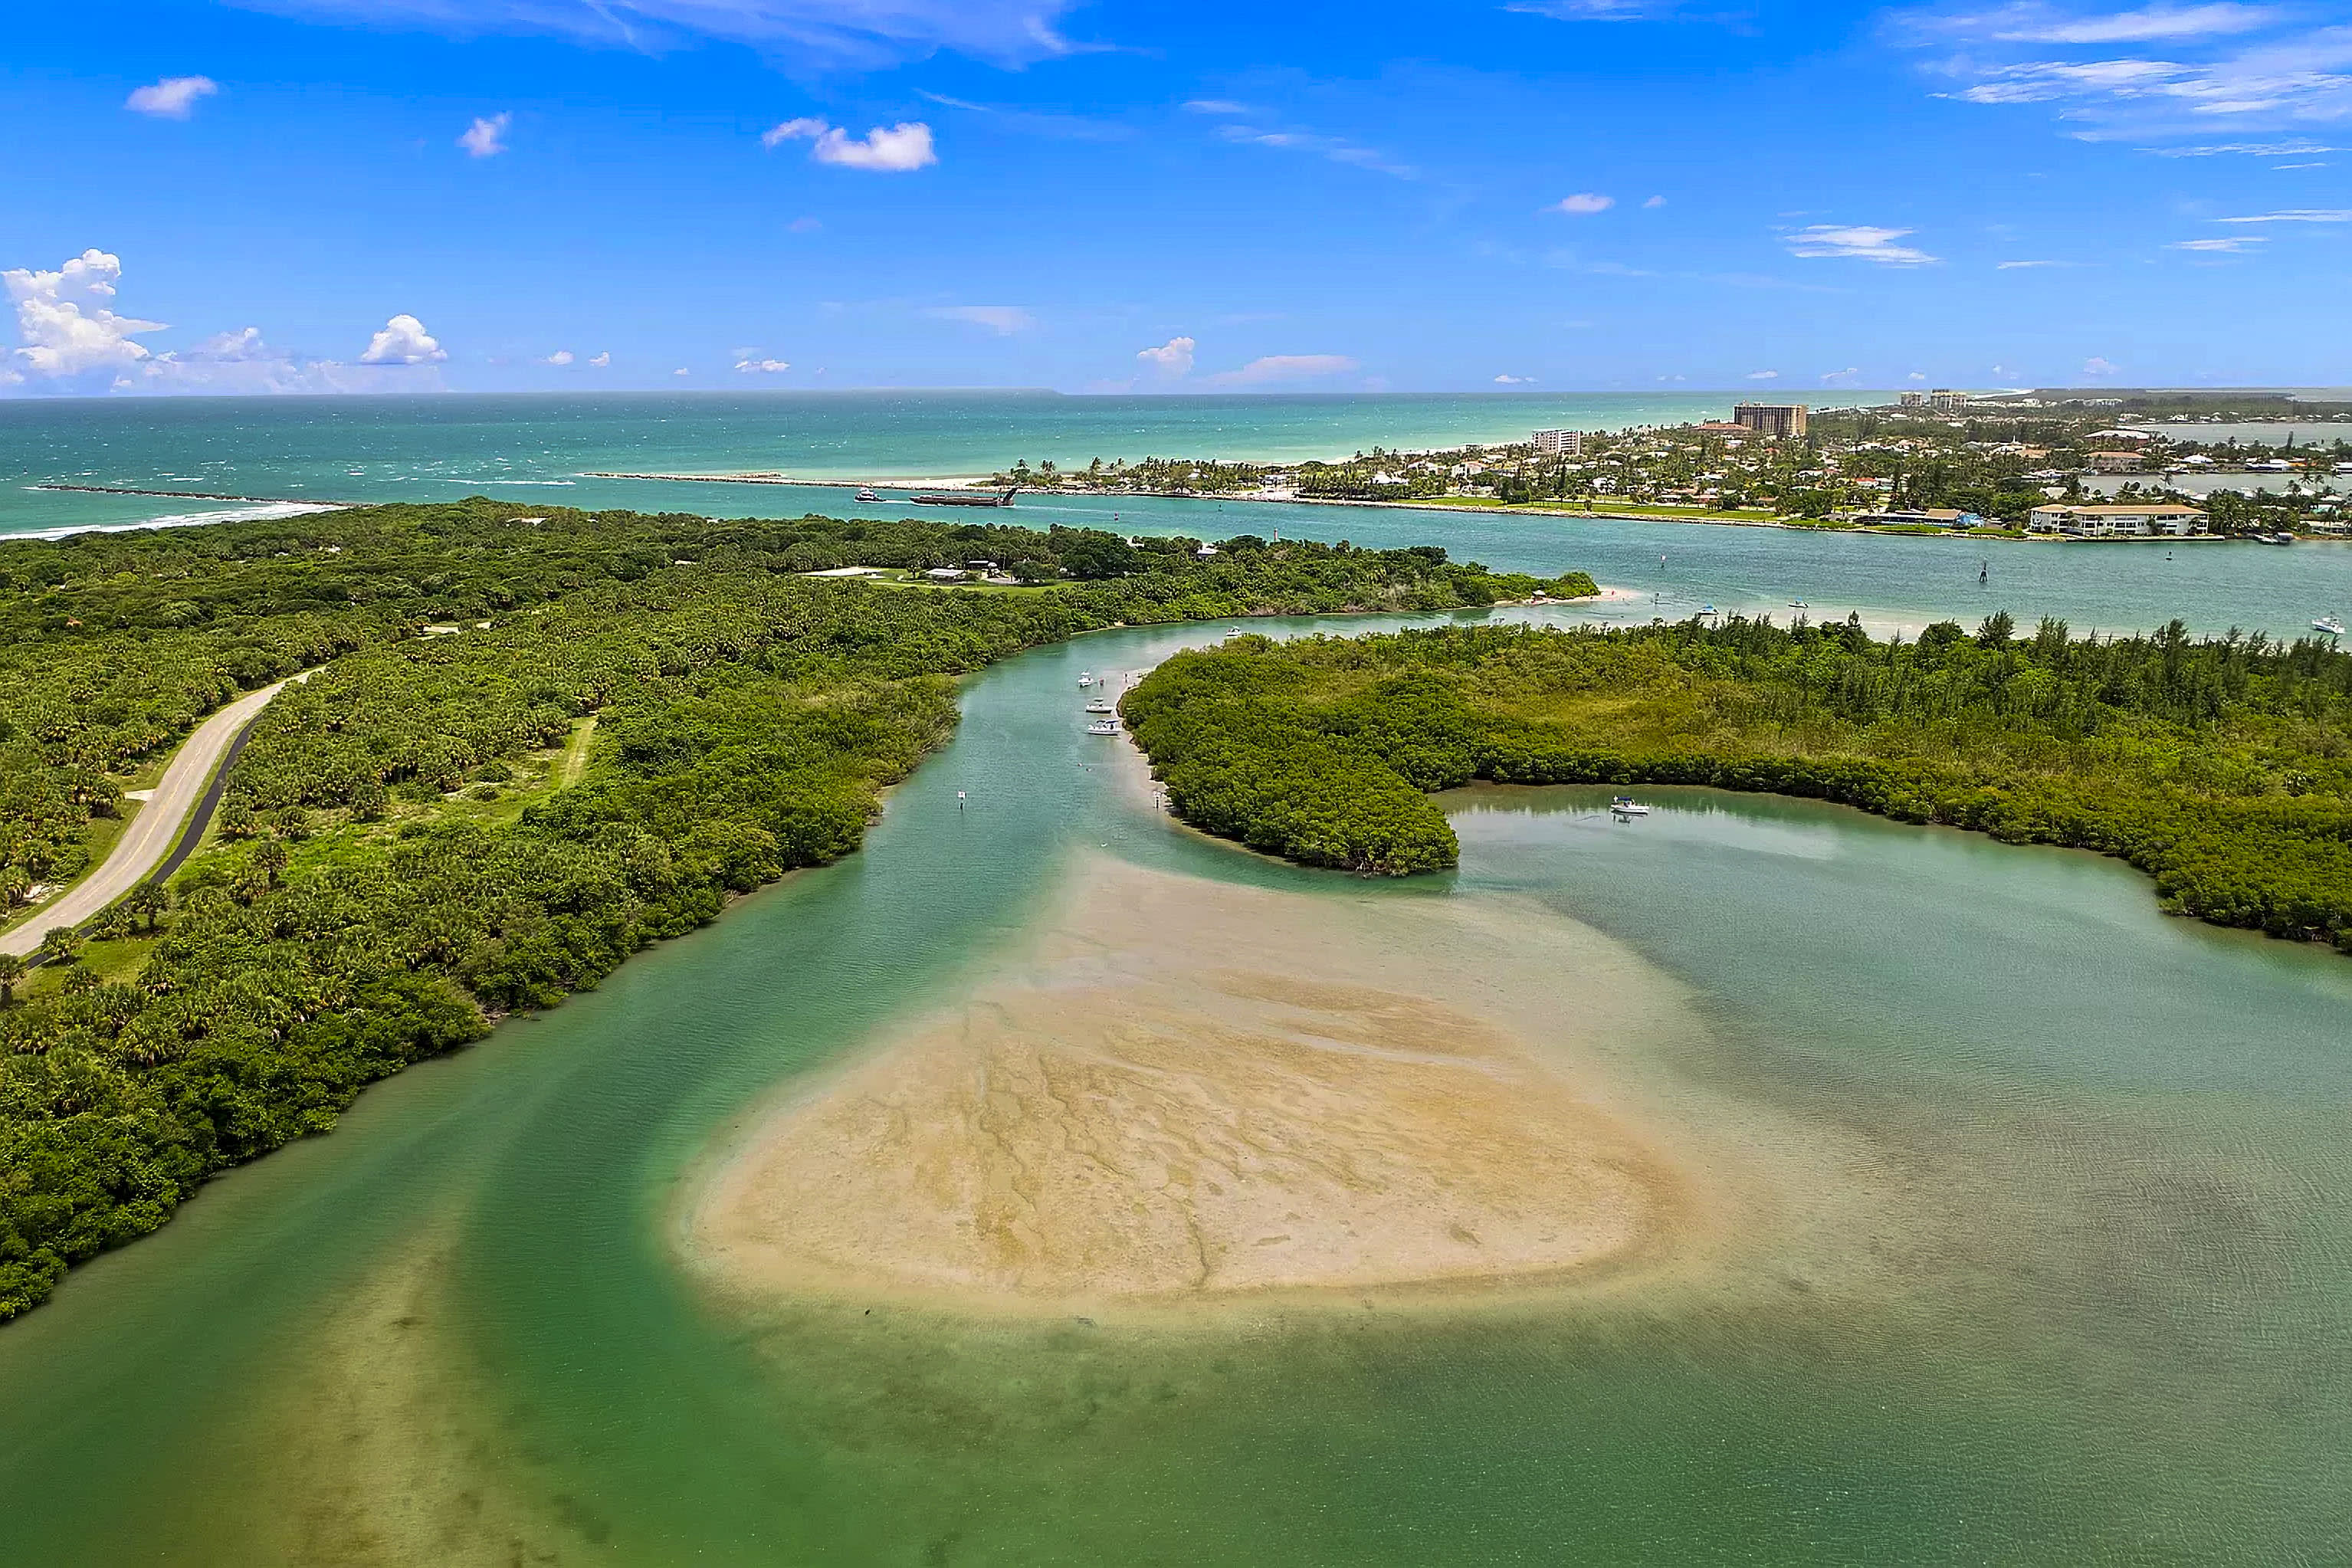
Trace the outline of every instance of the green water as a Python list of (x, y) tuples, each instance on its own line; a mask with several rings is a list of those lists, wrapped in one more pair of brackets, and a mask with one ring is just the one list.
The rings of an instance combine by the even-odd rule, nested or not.
[[(913, 1311), (720, 1307), (677, 1263), (677, 1193), (697, 1157), (793, 1078), (960, 993), (1031, 925), (1077, 852), (1328, 897), (1367, 890), (1202, 843), (1155, 816), (1079, 726), (1076, 671), (1139, 668), (1222, 627), (1110, 633), (1018, 658), (971, 682), (960, 737), (895, 795), (864, 854), (751, 899), (713, 928), (635, 960), (601, 991), (371, 1091), (339, 1131), (216, 1183), (162, 1234), (77, 1273), (49, 1306), (0, 1333), (0, 1563), (42, 1563), (345, 1562), (709, 1563), (2335, 1563), (2352, 1539), (2352, 966), (2331, 955), (2164, 920), (2142, 879), (2121, 866), (1766, 799), (1660, 791), (1658, 816), (1618, 825), (1591, 791), (1464, 792), (1460, 873), (1374, 892), (1396, 900), (1511, 900), (1527, 921), (1606, 932), (1687, 993), (1688, 1026), (1623, 1047), (1624, 1069), (1747, 1128), (1821, 1184), (1775, 1194), (1756, 1236), (1702, 1270), (1455, 1313), (1371, 1304), (1257, 1317), (1234, 1329), (940, 1321)], [(1579, 973), (1563, 964), (1557, 1005), (1579, 1005)]]

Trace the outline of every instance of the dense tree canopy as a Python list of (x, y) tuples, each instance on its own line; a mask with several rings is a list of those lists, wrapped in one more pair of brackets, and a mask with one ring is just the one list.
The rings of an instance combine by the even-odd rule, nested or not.
[(2004, 613), (1970, 634), (1945, 622), (1913, 641), (1874, 642), (1853, 623), (1780, 627), (1741, 620), (1610, 632), (1470, 627), (1278, 645), (1252, 637), (1171, 658), (1128, 694), (1122, 710), (1182, 816), (1207, 830), (1304, 863), (1399, 874), (1455, 862), (1453, 832), (1423, 794), (1481, 779), (1515, 783), (1694, 784), (1830, 799), (1906, 821), (1944, 823), (2019, 841), (2081, 847), (2124, 858), (2151, 874), (2168, 910), (2352, 950), (2352, 658), (2314, 639), (2282, 646), (2260, 636), (2191, 642), (2178, 621), (2150, 637), (2077, 640), (2053, 620), (2022, 639)]
[[(227, 783), (215, 841), (161, 891), (142, 889), (57, 945), (29, 980), (0, 968), (0, 1320), (40, 1301), (71, 1263), (152, 1229), (211, 1173), (331, 1123), (365, 1083), (481, 1035), (494, 1017), (594, 984), (641, 946), (713, 918), (730, 895), (858, 847), (878, 794), (953, 731), (955, 677), (1021, 649), (1100, 626), (1259, 613), (1457, 606), (1532, 593), (1536, 579), (1496, 576), (1429, 549), (1391, 552), (1239, 539), (1205, 556), (1190, 542), (933, 522), (738, 521), (613, 513), (513, 518), (510, 508), (480, 501), (0, 547), (0, 873), (63, 878), (88, 861), (91, 815), (116, 809), (126, 771), (163, 753), (205, 713), (240, 690), (310, 668), (267, 707)], [(1031, 562), (1045, 592), (866, 584), (797, 574), (838, 564), (961, 565), (972, 557)]]

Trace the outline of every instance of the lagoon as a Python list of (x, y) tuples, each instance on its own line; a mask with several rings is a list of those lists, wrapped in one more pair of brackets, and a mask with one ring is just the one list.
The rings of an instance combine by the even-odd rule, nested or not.
[[(863, 853), (753, 896), (715, 926), (634, 960), (599, 991), (370, 1090), (337, 1131), (216, 1181), (159, 1235), (76, 1271), (50, 1304), (0, 1333), (0, 1563), (1314, 1563), (2322, 1562), (2352, 1532), (2352, 1058), (2342, 1050), (2352, 968), (2333, 954), (2165, 919), (2145, 879), (2119, 864), (1766, 798), (1659, 790), (1652, 818), (1612, 822), (1603, 791), (1476, 789), (1447, 798), (1464, 847), (1458, 873), (1376, 886), (1260, 861), (1168, 822), (1116, 747), (1082, 733), (1076, 671), (1138, 670), (1225, 626), (1114, 631), (1021, 656), (969, 682), (960, 735), (896, 793)], [(1565, 1016), (1624, 1016), (1569, 1068), (1742, 1201), (1742, 1220), (1643, 1268), (1465, 1301), (1363, 1294), (1175, 1324), (1101, 1310), (1003, 1318), (919, 1303), (715, 1291), (692, 1265), (691, 1203), (709, 1163), (782, 1103), (973, 998), (1064, 905), (1072, 876), (1102, 863), (1280, 899), (1305, 930), (1413, 931), (1436, 919), (1502, 921), (1550, 961), (1516, 1000)], [(1369, 617), (1253, 626), (1289, 635), (1399, 625)]]

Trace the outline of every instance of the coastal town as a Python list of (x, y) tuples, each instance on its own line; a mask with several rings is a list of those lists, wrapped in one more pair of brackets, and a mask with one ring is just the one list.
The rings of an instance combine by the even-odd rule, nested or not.
[[(2352, 405), (2298, 403), (2268, 393), (2236, 399), (2171, 394), (2143, 397), (2055, 393), (1985, 395), (1934, 389), (1906, 393), (1884, 406), (1815, 408), (1801, 403), (1738, 402), (1719, 420), (1615, 431), (1535, 430), (1524, 441), (1417, 450), (1370, 449), (1342, 459), (1267, 463), (1207, 458), (1091, 459), (1083, 468), (1020, 460), (987, 482), (1032, 489), (1581, 513), (1827, 529), (2083, 540), (2252, 540), (2273, 543), (2352, 533)], [(2313, 426), (2340, 426), (2344, 434), (2314, 438)]]

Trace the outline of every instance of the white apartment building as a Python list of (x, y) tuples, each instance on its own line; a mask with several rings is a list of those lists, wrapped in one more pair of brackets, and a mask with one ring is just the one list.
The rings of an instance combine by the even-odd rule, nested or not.
[(2034, 508), (2029, 514), (2028, 531), (2086, 538), (2185, 536), (2204, 533), (2206, 515), (2200, 508), (2170, 503), (2077, 505), (2059, 504)]
[(1532, 434), (1534, 450), (1538, 456), (1581, 456), (1581, 433), (1574, 430), (1536, 430)]

